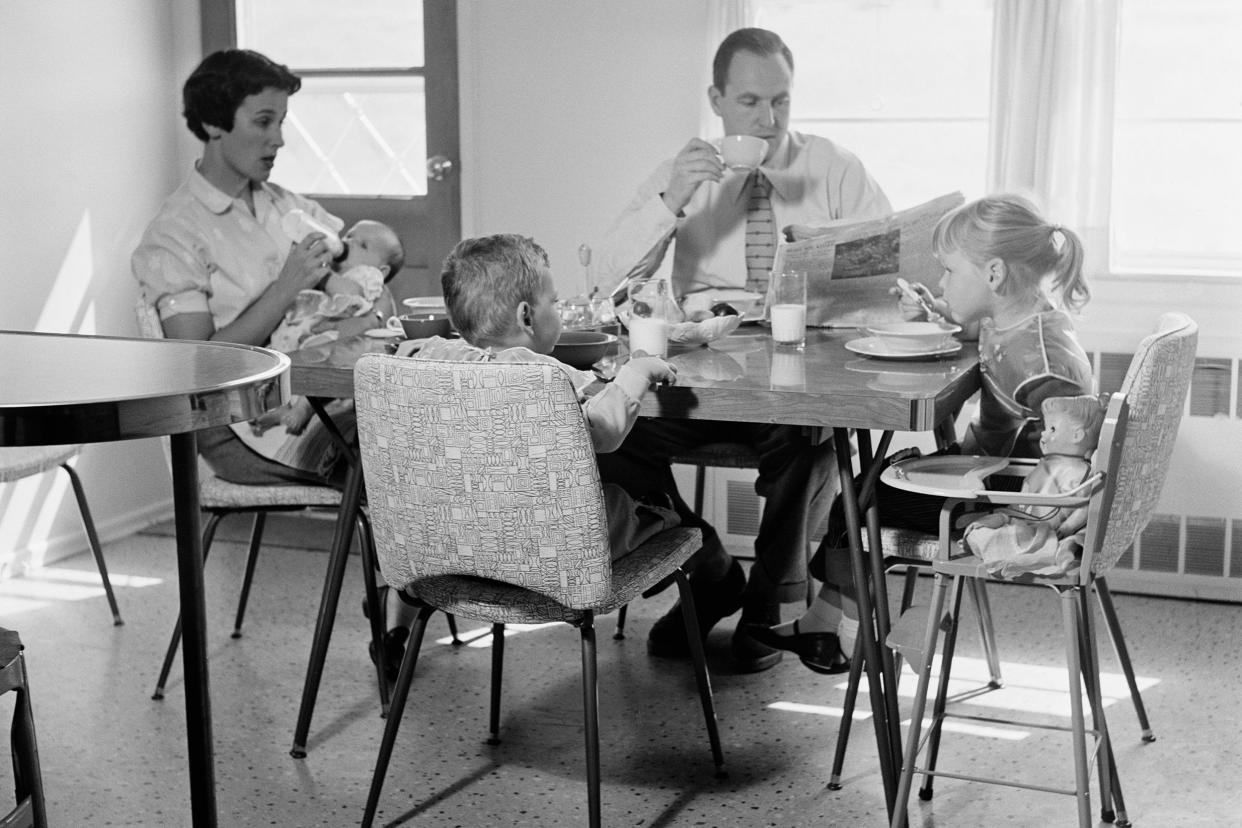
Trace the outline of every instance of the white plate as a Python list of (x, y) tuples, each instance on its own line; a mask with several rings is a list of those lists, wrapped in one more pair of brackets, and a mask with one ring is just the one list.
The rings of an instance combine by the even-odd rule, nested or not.
[(910, 360), (949, 355), (956, 353), (962, 349), (962, 342), (954, 342), (948, 346), (926, 351), (915, 352), (895, 351), (888, 346), (878, 337), (864, 337), (845, 342), (846, 349), (865, 356), (882, 359), (901, 360)]
[(379, 339), (400, 337), (404, 335), (402, 331), (386, 328), (377, 328), (365, 331), (364, 335), (371, 338), (375, 338)]

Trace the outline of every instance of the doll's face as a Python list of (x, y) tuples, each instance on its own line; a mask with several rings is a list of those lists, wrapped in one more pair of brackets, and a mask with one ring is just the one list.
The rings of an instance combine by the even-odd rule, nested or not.
[(1041, 434), (1040, 443), (1041, 452), (1046, 455), (1051, 454), (1082, 456), (1091, 448), (1086, 441), (1086, 432), (1081, 423), (1064, 412), (1053, 412), (1044, 415), (1044, 428)]

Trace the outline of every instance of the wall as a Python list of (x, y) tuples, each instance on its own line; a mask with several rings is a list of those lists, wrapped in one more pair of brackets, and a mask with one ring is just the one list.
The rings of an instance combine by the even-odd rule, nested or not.
[(711, 58), (706, 46), (707, 0), (614, 0), (537, 0), (518, 3), (460, 3), (459, 18), (464, 235), (517, 231), (531, 236), (547, 248), (562, 296), (577, 292), (582, 284), (577, 248), (601, 236), (647, 174), (698, 133), (701, 102), (707, 94), (703, 78)]
[[(0, 216), (0, 329), (134, 335), (129, 256), (144, 226), (186, 167), (186, 144), (177, 131), (175, 104), (178, 84), (197, 54), (197, 4), (188, 0), (42, 0), (38, 2), (0, 1)], [(76, 463), (104, 540), (126, 535), (169, 509), (168, 475), (157, 443), (89, 445)], [(59, 473), (0, 487), (0, 574), (86, 548), (66, 474)]]

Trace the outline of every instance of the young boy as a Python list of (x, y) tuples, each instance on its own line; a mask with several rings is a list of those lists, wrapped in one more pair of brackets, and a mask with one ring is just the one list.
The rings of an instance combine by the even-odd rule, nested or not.
[[(533, 240), (518, 235), (507, 234), (462, 240), (446, 258), (440, 278), (447, 309), (462, 339), (430, 338), (413, 358), (427, 360), (552, 363), (563, 369), (575, 385), (596, 453), (612, 452), (619, 446), (636, 421), (641, 397), (653, 383), (674, 383), (676, 369), (658, 357), (640, 356), (630, 359), (609, 383), (601, 382), (593, 373), (572, 368), (549, 356), (562, 331), (556, 293), (546, 252)], [(623, 556), (657, 532), (681, 523), (661, 493), (652, 493), (653, 504), (645, 496), (637, 501), (617, 485), (603, 486), (613, 560)]]

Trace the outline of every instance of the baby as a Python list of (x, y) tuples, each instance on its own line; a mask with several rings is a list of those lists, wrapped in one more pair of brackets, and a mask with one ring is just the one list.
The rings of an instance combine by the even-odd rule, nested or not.
[(353, 225), (343, 236), (344, 253), (333, 263), (333, 268), (322, 284), (323, 290), (304, 290), (271, 335), (270, 346), (285, 353), (297, 350), (309, 336), (332, 329), (332, 322), (371, 314), (375, 315), (380, 325), (395, 312), (395, 304), (384, 285), (399, 272), (404, 263), (404, 252), (401, 242), (391, 227), (373, 220), (362, 220)]
[[(997, 510), (974, 520), (966, 527), (962, 543), (966, 549), (984, 560), (989, 572), (1000, 577), (1011, 578), (1025, 574), (1046, 576), (1067, 574), (1075, 565), (1082, 540), (1076, 537), (1086, 523), (1086, 507), (1063, 507), (1020, 505)], [(1022, 483), (1022, 492), (1060, 494), (1081, 485), (1091, 472), (1090, 456), (1097, 445), (1105, 410), (1101, 400), (1091, 395), (1070, 397), (1051, 397), (1044, 400), (1042, 407), (1044, 426), (1040, 440), (1041, 459)]]
[[(658, 357), (636, 357), (624, 364), (611, 382), (603, 383), (595, 374), (567, 366), (549, 355), (560, 336), (562, 324), (546, 252), (531, 239), (516, 235), (497, 235), (461, 241), (445, 260), (441, 278), (445, 303), (462, 339), (429, 338), (413, 359), (550, 363), (563, 369), (576, 388), (596, 453), (615, 451), (636, 422), (641, 397), (653, 383), (675, 381), (676, 369)], [(654, 492), (637, 500), (617, 485), (604, 485), (603, 490), (613, 560), (619, 558), (656, 533), (681, 523), (666, 496)]]
[[(385, 285), (404, 265), (404, 249), (393, 228), (377, 221), (363, 220), (353, 225), (338, 242), (341, 252), (319, 290), (304, 290), (270, 337), (269, 346), (284, 353), (298, 350), (311, 335), (330, 332), (335, 337), (338, 326), (352, 325), (355, 332), (382, 325), (395, 309), (393, 298)], [(294, 439), (305, 432), (314, 415), (313, 407), (305, 397), (294, 397), (285, 404), (248, 422), (234, 424), (231, 428), (242, 442), (264, 457), (301, 468), (307, 457), (316, 457), (330, 439), (327, 433), (303, 440)], [(330, 234), (329, 230), (303, 214), (281, 224), (294, 242), (311, 230)], [(328, 403), (327, 411), (336, 420), (338, 414), (347, 413), (353, 404), (352, 400), (335, 400)], [(364, 319), (364, 328), (351, 320)]]

